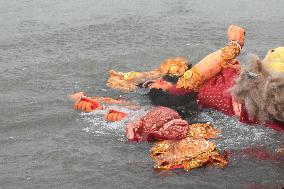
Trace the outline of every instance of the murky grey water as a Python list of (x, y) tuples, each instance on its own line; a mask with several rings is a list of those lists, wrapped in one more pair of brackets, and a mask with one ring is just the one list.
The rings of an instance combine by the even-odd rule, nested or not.
[[(222, 130), (222, 138), (217, 142), (219, 147), (230, 152), (230, 165), (224, 170), (207, 167), (194, 170), (188, 173), (181, 171), (174, 171), (159, 173), (153, 172), (151, 160), (147, 157), (150, 144), (126, 143), (123, 134), (123, 123), (115, 125), (105, 123), (100, 116), (103, 112), (80, 114), (72, 110), (72, 103), (67, 100), (67, 94), (83, 90), (92, 95), (114, 96), (120, 94), (104, 87), (109, 68), (124, 71), (134, 70), (143, 71), (158, 66), (160, 62), (169, 57), (181, 55), (187, 57), (194, 63), (210, 52), (226, 45), (226, 28), (232, 23), (244, 26), (247, 30), (247, 40), (244, 52), (240, 58), (243, 62), (246, 53), (251, 52), (264, 56), (267, 49), (284, 45), (284, 1), (274, 0), (251, 0), (217, 1), (203, 0), (196, 1), (166, 0), (145, 1), (141, 0), (106, 0), (102, 1), (88, 0), (81, 1), (71, 0), (1, 0), (0, 5), (0, 93), (1, 97), (0, 106), (0, 188), (115, 188), (277, 188), (284, 183), (283, 157), (275, 152), (283, 143), (283, 134), (267, 129), (239, 124), (236, 120), (211, 111), (206, 111), (199, 115), (198, 119), (211, 121)], [(270, 152), (272, 156), (259, 157), (245, 156), (244, 149), (260, 148)], [(141, 97), (134, 96), (134, 99), (142, 101)]]

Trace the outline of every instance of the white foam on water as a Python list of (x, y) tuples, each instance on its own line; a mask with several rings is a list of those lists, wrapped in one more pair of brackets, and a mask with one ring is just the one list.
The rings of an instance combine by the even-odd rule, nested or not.
[[(216, 143), (218, 148), (222, 150), (236, 150), (254, 146), (262, 146), (266, 148), (269, 148), (274, 150), (280, 146), (284, 140), (283, 134), (272, 129), (259, 125), (250, 125), (239, 122), (238, 119), (230, 116), (227, 116), (219, 112), (211, 110), (207, 110), (198, 113), (194, 118), (191, 118), (190, 122), (210, 122), (217, 128), (221, 131), (220, 137), (214, 140)], [(128, 114), (127, 118), (117, 122), (108, 122), (104, 120), (104, 116), (108, 110), (96, 111), (89, 113), (81, 113), (81, 118), (89, 123), (88, 127), (83, 128), (84, 132), (91, 133), (95, 136), (113, 135), (112, 136), (119, 140), (125, 141), (124, 130), (125, 126), (128, 122), (137, 118), (145, 114), (150, 108), (148, 107), (142, 107), (138, 110), (130, 110), (122, 107), (116, 106), (112, 106), (108, 108), (118, 110), (124, 112)]]
[(222, 149), (226, 149), (233, 150), (242, 149), (253, 146), (262, 146), (267, 148), (274, 149), (283, 144), (284, 138), (283, 134), (272, 129), (259, 125), (250, 125), (242, 123), (236, 118), (229, 116), (227, 116), (219, 112), (211, 110), (201, 112), (197, 116), (195, 121), (209, 121), (217, 128), (221, 131), (220, 138), (214, 140), (217, 144), (218, 148)]
[[(118, 106), (113, 105), (115, 106), (110, 106), (105, 110), (101, 110), (88, 113), (81, 113), (80, 116), (83, 120), (89, 123), (89, 126), (82, 129), (84, 131), (88, 133), (92, 133), (95, 136), (114, 135), (114, 137), (118, 137), (118, 141), (119, 140), (125, 141), (124, 132), (125, 125), (130, 121), (131, 121), (145, 114), (148, 109), (149, 111), (149, 107), (141, 107), (141, 109), (137, 110), (131, 110)], [(127, 113), (127, 117), (121, 120), (122, 121), (113, 122), (109, 122), (104, 119), (105, 114), (108, 112), (108, 109), (112, 109), (120, 111)]]

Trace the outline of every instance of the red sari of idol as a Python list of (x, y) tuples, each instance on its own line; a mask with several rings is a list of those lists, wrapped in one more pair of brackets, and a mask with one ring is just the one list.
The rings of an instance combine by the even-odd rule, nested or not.
[[(240, 104), (236, 102), (230, 93), (230, 89), (234, 84), (235, 79), (239, 76), (239, 71), (233, 68), (229, 67), (222, 70), (219, 74), (214, 77), (210, 79), (203, 85), (198, 94), (197, 100), (198, 104), (201, 108), (210, 108), (215, 109), (224, 113), (228, 115), (234, 116), (238, 116), (241, 122), (251, 124), (255, 124), (259, 123), (256, 119), (250, 120), (248, 115), (245, 109), (243, 104)], [(265, 126), (272, 128), (279, 131), (284, 131), (284, 126), (278, 123), (270, 122), (265, 122)]]
[(135, 141), (139, 142), (144, 141), (151, 141), (155, 139), (162, 140), (184, 139), (187, 136), (188, 128), (189, 127), (187, 121), (183, 120), (178, 113), (174, 110), (166, 107), (159, 106), (155, 107), (151, 110), (145, 115), (127, 124), (126, 129), (126, 134), (129, 141)]

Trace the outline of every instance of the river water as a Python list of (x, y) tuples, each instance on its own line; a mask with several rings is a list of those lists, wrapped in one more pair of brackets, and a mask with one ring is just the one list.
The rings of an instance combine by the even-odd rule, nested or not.
[[(279, 188), (284, 184), (283, 144), (284, 134), (258, 126), (248, 126), (214, 111), (204, 111), (195, 119), (213, 122), (222, 132), (221, 139), (217, 140), (218, 148), (229, 151), (230, 161), (228, 167), (222, 170), (210, 167), (204, 167), (187, 173), (181, 170), (165, 172), (157, 172), (152, 169), (153, 163), (147, 155), (151, 144), (145, 143), (127, 143), (123, 134), (123, 127), (126, 122), (107, 124), (102, 119), (103, 112), (85, 114), (74, 111), (67, 96), (74, 92), (85, 91), (90, 95), (118, 97), (119, 92), (111, 90), (105, 86), (108, 69), (124, 71), (145, 71), (156, 67), (164, 60), (170, 57), (183, 56), (195, 63), (209, 53), (227, 44), (226, 29), (231, 24), (239, 24), (247, 29), (246, 45), (239, 59), (245, 64), (245, 58), (248, 53), (256, 53), (262, 58), (268, 49), (284, 45), (284, 1), (274, 0), (236, 0), (232, 1), (212, 0), (157, 0), (153, 1), (139, 0), (106, 0), (102, 1), (90, 0), (1, 0), (0, 5), (0, 122), (0, 188), (6, 189), (59, 188), (96, 188), (101, 189), (124, 188)], [(130, 100), (148, 104), (140, 110), (131, 113), (137, 116), (149, 108), (149, 103), (139, 92), (124, 96)]]

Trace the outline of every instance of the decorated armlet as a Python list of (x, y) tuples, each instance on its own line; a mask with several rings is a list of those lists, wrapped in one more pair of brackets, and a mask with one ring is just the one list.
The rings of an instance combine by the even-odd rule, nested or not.
[(206, 80), (206, 79), (200, 72), (197, 67), (193, 67), (192, 69), (188, 70), (184, 73), (182, 77), (180, 77), (177, 83), (177, 88), (184, 88), (190, 90), (194, 90), (192, 91), (198, 92), (201, 87)]
[(222, 53), (221, 54), (221, 59), (220, 66), (223, 68), (227, 67), (229, 62), (237, 57), (240, 53), (241, 47), (237, 42), (233, 41), (232, 41), (228, 44), (229, 45), (221, 49)]

